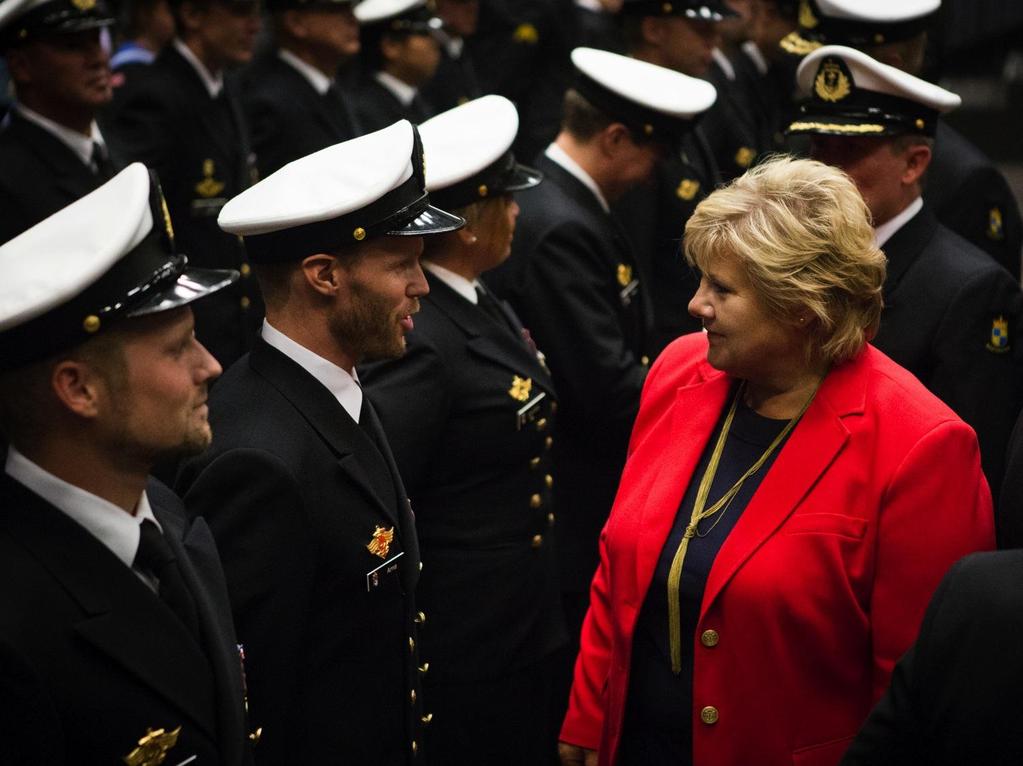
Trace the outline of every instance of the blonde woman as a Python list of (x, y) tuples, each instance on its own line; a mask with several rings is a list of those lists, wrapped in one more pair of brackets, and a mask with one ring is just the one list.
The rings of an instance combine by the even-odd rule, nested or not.
[(744, 766), (833, 766), (886, 686), (894, 663), (913, 640), (929, 597), (951, 563), (970, 551), (993, 547), (992, 509), (973, 431), (914, 378), (867, 343), (878, 326), (885, 269), (861, 196), (844, 173), (816, 162), (781, 158), (761, 165), (702, 202), (686, 226), (686, 258), (701, 271), (700, 287), (688, 306), (707, 331), (680, 338), (662, 354), (648, 377), (615, 505), (605, 529), (560, 749), (564, 763)]

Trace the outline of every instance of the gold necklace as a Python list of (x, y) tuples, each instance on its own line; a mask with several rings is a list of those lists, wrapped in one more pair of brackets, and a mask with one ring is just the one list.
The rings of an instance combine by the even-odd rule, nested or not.
[[(792, 430), (810, 405), (823, 379), (818, 381), (810, 395), (799, 411), (787, 424), (750, 468), (710, 507), (706, 507), (708, 496), (719, 466), (729, 431), (733, 422), (738, 403), (745, 390), (746, 380), (741, 383), (732, 402), (699, 486), (691, 517), (673, 559), (669, 572), (667, 590), (669, 618), (669, 634), (672, 671), (676, 675), (680, 674), (682, 666), (681, 649), (681, 625), (680, 580), (689, 542), (697, 533), (699, 523), (727, 508), (741, 489), (745, 481), (759, 470)], [(715, 521), (714, 526), (720, 521), (720, 517)]]

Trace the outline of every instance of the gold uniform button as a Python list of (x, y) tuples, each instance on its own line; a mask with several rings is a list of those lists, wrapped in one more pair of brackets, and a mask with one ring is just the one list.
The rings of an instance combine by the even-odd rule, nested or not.
[(529, 504), (531, 508), (536, 509), (542, 507), (542, 497), (538, 494), (533, 494), (530, 498)]
[(242, 263), (240, 266), (240, 272), (243, 277), (248, 277), (251, 272), (251, 266), (247, 263)]
[(700, 713), (701, 720), (704, 724), (711, 725), (717, 723), (719, 716), (719, 712), (717, 708), (713, 706), (704, 706)]
[(645, 356), (642, 356), (640, 361), (643, 366), (649, 366), (650, 362), (650, 360), (649, 356), (643, 355)]
[(548, 436), (545, 440), (545, 447), (548, 451), (552, 446), (554, 441), (552, 437)]
[(414, 756), (417, 752), (418, 748), (417, 743), (414, 739), (411, 744), (411, 749)]
[(426, 616), (424, 612), (418, 611), (413, 621), (417, 624), (422, 624), (426, 622)]
[(552, 489), (553, 485), (553, 479), (552, 475), (548, 474), (544, 478), (546, 489)]
[(542, 431), (546, 429), (548, 422), (546, 418), (540, 418), (536, 423), (536, 428), (538, 431)]
[(247, 296), (242, 296), (240, 300), (240, 305), (243, 310), (247, 310), (251, 304), (251, 299)]
[(409, 640), (409, 644), (410, 652), (414, 652), (415, 648), (415, 643), (414, 638), (410, 636), (408, 640)]
[(416, 702), (417, 696), (416, 692), (413, 688), (410, 693), (410, 700), (413, 705)]
[(543, 543), (543, 536), (539, 534), (533, 536), (531, 544), (534, 549), (541, 547)]
[(541, 461), (541, 457), (533, 457), (529, 462), (529, 466), (532, 471), (539, 467)]
[(547, 518), (548, 524), (549, 526), (553, 526), (555, 523), (556, 518), (554, 513), (552, 512), (547, 514)]
[(702, 645), (709, 648), (714, 647), (719, 643), (719, 636), (718, 632), (712, 629), (709, 629), (702, 632), (701, 637), (701, 641)]

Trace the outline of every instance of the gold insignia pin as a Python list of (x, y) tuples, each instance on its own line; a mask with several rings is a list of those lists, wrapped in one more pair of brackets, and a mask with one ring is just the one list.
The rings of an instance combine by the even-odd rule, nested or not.
[(537, 29), (532, 23), (522, 23), (513, 31), (513, 40), (518, 43), (533, 45), (539, 43), (539, 34)]
[(826, 102), (837, 102), (848, 96), (852, 89), (852, 83), (835, 59), (828, 59), (823, 62), (814, 81), (814, 89), (817, 96)]
[(736, 153), (735, 158), (735, 163), (738, 167), (747, 168), (751, 165), (756, 153), (755, 149), (748, 147), (740, 147)]
[(96, 5), (96, 0), (71, 0), (72, 5), (79, 10), (85, 12), (93, 9)]
[(992, 240), (996, 241), (1000, 241), (1004, 240), (1003, 217), (999, 207), (994, 207), (989, 212), (989, 216), (987, 232), (987, 237)]
[(1009, 336), (1009, 326), (1007, 321), (1004, 316), (998, 315), (993, 319), (991, 333), (989, 341), (986, 345), (988, 350), (997, 353), (1003, 353), (1009, 350), (1010, 337)]
[(530, 396), (533, 381), (529, 378), (522, 378), (518, 376), (513, 376), (512, 387), (508, 390), (508, 394), (517, 401), (522, 402), (527, 402)]
[(801, 26), (807, 29), (812, 29), (816, 27), (819, 22), (814, 13), (809, 0), (802, 0), (800, 5), (798, 21)]
[(176, 745), (181, 729), (180, 725), (175, 729), (168, 732), (161, 728), (157, 729), (147, 729), (147, 734), (138, 741), (138, 746), (122, 759), (127, 766), (160, 766), (164, 761), (168, 752)]
[(394, 537), (394, 527), (387, 528), (376, 526), (370, 542), (367, 546), (367, 550), (372, 554), (384, 559), (388, 557), (389, 549)]
[(632, 282), (632, 267), (626, 264), (618, 264), (616, 276), (618, 282), (621, 287), (626, 287)]
[(681, 199), (685, 201), (692, 201), (700, 189), (700, 181), (693, 179), (683, 179), (680, 183), (676, 190), (676, 195)]
[(225, 185), (222, 181), (218, 181), (214, 178), (215, 168), (215, 162), (211, 159), (204, 159), (202, 170), (204, 178), (195, 187), (196, 192), (201, 196), (205, 198), (211, 198), (217, 196), (223, 191)]

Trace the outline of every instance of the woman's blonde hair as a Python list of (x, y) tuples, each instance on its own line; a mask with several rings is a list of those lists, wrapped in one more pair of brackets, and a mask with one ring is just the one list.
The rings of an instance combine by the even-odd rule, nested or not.
[(698, 205), (685, 227), (685, 253), (688, 263), (702, 269), (719, 256), (737, 256), (769, 314), (781, 323), (798, 327), (798, 316), (809, 310), (817, 319), (811, 325), (806, 358), (832, 364), (850, 359), (873, 337), (879, 324), (887, 259), (875, 244), (868, 209), (853, 182), (842, 171), (816, 161), (779, 156), (771, 158), (710, 195)]

